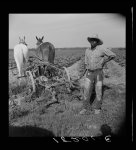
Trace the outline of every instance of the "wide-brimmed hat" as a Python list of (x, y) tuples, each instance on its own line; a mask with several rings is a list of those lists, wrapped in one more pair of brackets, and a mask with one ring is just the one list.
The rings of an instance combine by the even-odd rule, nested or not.
[(91, 43), (91, 41), (95, 41), (93, 40), (97, 41), (98, 46), (99, 45), (102, 45), (103, 43), (104, 42), (100, 39), (99, 38), (97, 34), (93, 35), (92, 36), (87, 38), (88, 42)]

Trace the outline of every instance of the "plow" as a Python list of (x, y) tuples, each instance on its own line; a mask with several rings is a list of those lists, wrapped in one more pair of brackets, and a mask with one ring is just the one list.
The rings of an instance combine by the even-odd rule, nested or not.
[[(40, 85), (43, 88), (41, 89), (47, 90), (51, 93), (53, 102), (54, 101), (56, 101), (56, 96), (55, 98), (56, 93), (54, 89), (58, 87), (59, 86), (64, 85), (69, 93), (70, 91), (71, 93), (71, 89), (75, 88), (80, 90), (80, 87), (78, 82), (77, 84), (77, 80), (71, 80), (70, 74), (68, 69), (65, 67), (61, 67), (54, 64), (48, 63), (50, 62), (45, 62), (36, 57), (32, 56), (30, 58), (29, 56), (28, 64), (25, 70), (25, 75), (20, 77), (18, 77), (18, 79), (21, 78), (25, 78), (25, 79), (27, 83), (27, 88), (30, 92), (31, 94), (36, 93), (37, 90)], [(16, 67), (13, 67), (9, 69), (12, 69)]]
[(60, 85), (65, 84), (69, 92), (70, 90), (70, 88), (74, 86), (71, 81), (67, 70), (65, 67), (61, 67), (61, 68), (55, 65), (48, 62), (43, 62), (42, 60), (38, 61), (35, 61), (35, 57), (29, 57), (33, 59), (34, 60), (29, 59), (30, 64), (26, 69), (26, 76), (29, 80), (33, 91), (31, 92), (35, 92), (36, 91), (36, 87), (39, 85), (43, 86), (46, 89), (50, 89), (56, 86)]

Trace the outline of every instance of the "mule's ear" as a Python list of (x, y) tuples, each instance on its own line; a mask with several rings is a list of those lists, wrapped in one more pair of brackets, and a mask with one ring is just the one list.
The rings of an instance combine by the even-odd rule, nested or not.
[(42, 36), (42, 41), (44, 37), (45, 36)]
[(38, 39), (38, 37), (36, 36), (37, 41)]

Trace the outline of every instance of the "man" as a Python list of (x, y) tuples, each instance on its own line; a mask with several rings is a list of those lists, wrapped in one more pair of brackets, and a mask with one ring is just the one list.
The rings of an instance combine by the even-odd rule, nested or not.
[(85, 99), (83, 103), (83, 105), (84, 109), (80, 111), (80, 114), (84, 114), (87, 110), (89, 110), (91, 105), (90, 104), (90, 99), (92, 95), (93, 90), (95, 90), (96, 94), (96, 98), (94, 110), (95, 114), (99, 114), (101, 109), (102, 101), (102, 93), (103, 75), (103, 67), (105, 64), (106, 63), (114, 58), (115, 58), (116, 55), (111, 51), (108, 49), (106, 49), (100, 45), (104, 44), (103, 43), (103, 41), (98, 38), (98, 35), (93, 35), (95, 36), (89, 37), (87, 39), (90, 44), (91, 44), (91, 48), (90, 49), (86, 49), (85, 56), (85, 65), (87, 70), (86, 75), (86, 76), (89, 80), (88, 88), (84, 91), (84, 95)]

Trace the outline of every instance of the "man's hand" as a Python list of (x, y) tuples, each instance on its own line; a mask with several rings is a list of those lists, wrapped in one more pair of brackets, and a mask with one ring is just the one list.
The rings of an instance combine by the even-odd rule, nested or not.
[(107, 62), (115, 58), (115, 56), (109, 56), (107, 60), (105, 61)]
[(115, 56), (111, 56), (107, 57), (108, 56), (104, 57), (103, 67), (107, 62), (108, 62), (115, 58)]

